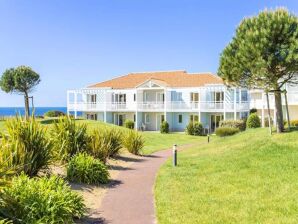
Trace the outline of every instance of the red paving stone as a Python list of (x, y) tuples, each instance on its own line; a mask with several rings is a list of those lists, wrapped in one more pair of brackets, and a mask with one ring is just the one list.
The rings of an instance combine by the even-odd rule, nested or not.
[(172, 150), (159, 151), (149, 156), (142, 157), (140, 161), (134, 162), (128, 169), (120, 170), (115, 186), (109, 189), (103, 199), (100, 210), (101, 211), (102, 223), (123, 224), (151, 224), (156, 223), (154, 208), (154, 198), (153, 189), (156, 175), (160, 167), (172, 154)]

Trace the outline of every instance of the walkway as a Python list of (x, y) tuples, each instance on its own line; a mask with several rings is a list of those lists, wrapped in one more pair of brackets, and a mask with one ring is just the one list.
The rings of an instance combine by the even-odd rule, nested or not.
[[(153, 189), (156, 175), (161, 165), (172, 155), (172, 150), (168, 150), (160, 151), (148, 156), (141, 157), (141, 159), (135, 161), (128, 169), (120, 170), (115, 186), (108, 190), (102, 202), (100, 210), (101, 211), (102, 223), (121, 224), (151, 224), (156, 223), (154, 208), (154, 200)], [(188, 146), (184, 146), (183, 148), (190, 147)]]

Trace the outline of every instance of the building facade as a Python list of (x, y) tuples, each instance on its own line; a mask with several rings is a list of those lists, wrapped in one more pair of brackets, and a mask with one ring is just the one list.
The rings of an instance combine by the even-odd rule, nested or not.
[(187, 73), (186, 71), (169, 71), (165, 72), (132, 73), (107, 81), (95, 84), (85, 88), (67, 91), (67, 105), (68, 113), (72, 113), (76, 116), (79, 111), (87, 119), (98, 120), (113, 124), (122, 126), (127, 119), (134, 121), (135, 129), (149, 131), (158, 131), (163, 120), (168, 122), (171, 131), (184, 131), (186, 126), (190, 122), (200, 122), (203, 124), (205, 131), (211, 133), (215, 131), (221, 120), (232, 119), (239, 119), (247, 116), (250, 108), (250, 94), (246, 89), (236, 88), (229, 88), (223, 84), (222, 80), (217, 76), (210, 73), (194, 74)]

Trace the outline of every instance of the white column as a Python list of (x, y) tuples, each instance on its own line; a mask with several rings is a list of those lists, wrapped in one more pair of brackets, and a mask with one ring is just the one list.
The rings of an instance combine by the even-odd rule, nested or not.
[(107, 111), (106, 113), (107, 107), (107, 90), (105, 90), (104, 93), (104, 121), (106, 124), (107, 121), (107, 117), (106, 119), (107, 115)]
[(164, 96), (165, 100), (164, 105), (164, 113), (165, 121), (167, 121), (167, 91), (168, 90), (164, 89)]
[(202, 122), (201, 115), (201, 89), (199, 89), (199, 96), (198, 103), (199, 117), (199, 122), (201, 123)]
[(262, 118), (261, 116), (262, 122), (262, 127), (265, 127), (265, 113), (264, 108), (265, 102), (264, 101), (265, 97), (263, 91), (262, 93), (262, 112), (261, 110), (262, 116), (261, 114)]
[(74, 112), (74, 116), (76, 120), (77, 118), (77, 91), (75, 91), (74, 94), (74, 106), (75, 104)]
[(224, 115), (224, 120), (226, 120), (226, 87), (224, 90), (224, 99), (223, 103)]
[(136, 132), (138, 129), (138, 93), (137, 88), (135, 92), (136, 96), (135, 105), (136, 106), (135, 111), (135, 128)]
[(236, 104), (236, 99), (237, 101), (236, 94), (236, 88), (234, 88), (234, 120), (238, 119), (237, 118)]

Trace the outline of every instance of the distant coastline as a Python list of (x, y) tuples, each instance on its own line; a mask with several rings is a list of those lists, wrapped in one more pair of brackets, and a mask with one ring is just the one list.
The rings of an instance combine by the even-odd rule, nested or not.
[[(25, 114), (25, 110), (24, 107), (0, 107), (0, 116), (13, 116), (17, 114), (23, 115)], [(67, 107), (35, 107), (34, 110), (34, 114), (38, 116), (40, 116), (44, 115), (44, 113), (50, 110), (54, 110), (61, 111), (65, 113), (67, 112)], [(32, 112), (32, 108), (30, 108), (30, 113)]]

